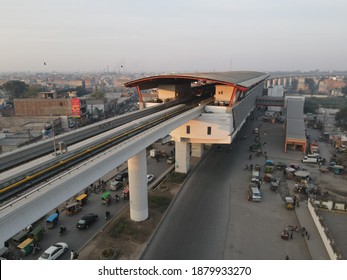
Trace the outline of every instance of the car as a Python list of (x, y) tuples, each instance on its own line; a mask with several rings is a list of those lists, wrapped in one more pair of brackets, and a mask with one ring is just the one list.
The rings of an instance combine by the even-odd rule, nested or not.
[(167, 163), (171, 164), (175, 162), (175, 158), (173, 157), (168, 157), (167, 159)]
[(62, 254), (68, 250), (68, 244), (67, 244), (63, 242), (59, 242), (51, 246), (46, 250), (42, 253), (42, 255), (37, 259), (40, 260), (55, 260), (61, 256)]
[(128, 172), (123, 171), (123, 172), (118, 173), (115, 177), (115, 180), (119, 181), (123, 181), (123, 180), (128, 178)]
[(154, 179), (154, 175), (152, 174), (147, 174), (147, 183), (149, 183), (153, 181)]
[(81, 217), (81, 218), (78, 222), (76, 226), (79, 229), (85, 229), (89, 227), (89, 225), (96, 221), (98, 219), (98, 215), (94, 213), (89, 213), (85, 215)]
[(120, 181), (115, 180), (111, 182), (110, 186), (110, 190), (115, 191), (122, 189), (124, 186), (124, 184)]

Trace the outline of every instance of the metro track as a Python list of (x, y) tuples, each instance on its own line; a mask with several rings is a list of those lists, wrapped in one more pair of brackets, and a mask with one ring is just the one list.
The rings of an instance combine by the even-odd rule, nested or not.
[(162, 111), (161, 111), (152, 116), (148, 116), (131, 122), (123, 128), (119, 128), (118, 132), (106, 139), (98, 140), (73, 151), (65, 153), (62, 157), (52, 160), (48, 163), (43, 164), (36, 167), (31, 172), (22, 174), (15, 176), (8, 180), (0, 183), (0, 202), (12, 196), (17, 195), (21, 192), (31, 189), (40, 183), (48, 179), (73, 166), (78, 164), (91, 157), (116, 145), (154, 126), (180, 114), (194, 107), (190, 105), (178, 105)]
[[(172, 107), (182, 103), (182, 100), (177, 100), (166, 103), (123, 115), (95, 123), (64, 134), (58, 135), (55, 138), (56, 143), (63, 141), (68, 146), (77, 143), (94, 136), (105, 132), (130, 122), (150, 115)], [(46, 140), (23, 147), (0, 155), (0, 173), (30, 161), (48, 154), (54, 153), (53, 144), (54, 139), (46, 139)]]

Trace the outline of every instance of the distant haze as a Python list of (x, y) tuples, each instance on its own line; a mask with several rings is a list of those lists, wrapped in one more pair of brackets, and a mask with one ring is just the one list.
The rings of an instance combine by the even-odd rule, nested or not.
[(173, 1), (157, 0), (63, 0), (56, 1), (46, 0), (0, 0), (0, 72), (25, 71), (41, 72), (62, 71), (85, 71), (174, 72), (247, 70), (264, 71), (287, 70), (309, 71), (314, 69), (325, 70), (347, 70), (347, 0), (293, 0), (289, 1), (273, 0), (177, 0)]

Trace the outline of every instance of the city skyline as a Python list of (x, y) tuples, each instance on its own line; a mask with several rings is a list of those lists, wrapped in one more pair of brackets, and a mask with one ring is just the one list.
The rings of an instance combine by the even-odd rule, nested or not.
[(281, 2), (272, 0), (260, 1), (253, 0), (237, 1), (218, 0), (213, 2), (196, 0), (167, 2), (157, 0), (141, 1), (107, 0), (101, 1), (89, 0), (61, 1), (57, 2), (37, 0), (1, 0), (0, 21), (0, 59), (0, 72), (98, 72), (102, 71), (119, 72), (215, 72), (244, 70), (267, 71), (310, 71), (316, 69), (323, 71), (346, 71), (347, 54), (344, 49), (347, 44), (347, 35), (344, 29), (347, 25), (347, 19), (344, 15), (347, 5), (346, 1), (338, 0), (327, 1), (299, 0)]

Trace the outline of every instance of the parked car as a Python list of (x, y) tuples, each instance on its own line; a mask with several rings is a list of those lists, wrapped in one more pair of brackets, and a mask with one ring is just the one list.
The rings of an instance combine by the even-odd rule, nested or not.
[(152, 174), (147, 174), (147, 183), (149, 183), (153, 181), (154, 179), (154, 175)]
[(167, 159), (167, 163), (171, 164), (175, 162), (175, 158), (174, 157), (170, 157), (168, 158)]
[(78, 222), (76, 226), (79, 229), (85, 229), (89, 227), (89, 225), (96, 221), (98, 219), (98, 215), (94, 213), (89, 213), (85, 215), (81, 217), (81, 218)]
[(122, 189), (124, 186), (124, 185), (121, 181), (113, 180), (110, 185), (110, 190), (115, 191)]
[(119, 181), (123, 181), (123, 180), (128, 178), (128, 172), (124, 171), (119, 173), (115, 176), (115, 180)]
[(67, 244), (63, 242), (59, 242), (51, 246), (46, 250), (44, 252), (38, 259), (41, 260), (55, 260), (61, 256), (62, 254), (68, 250), (68, 244)]

